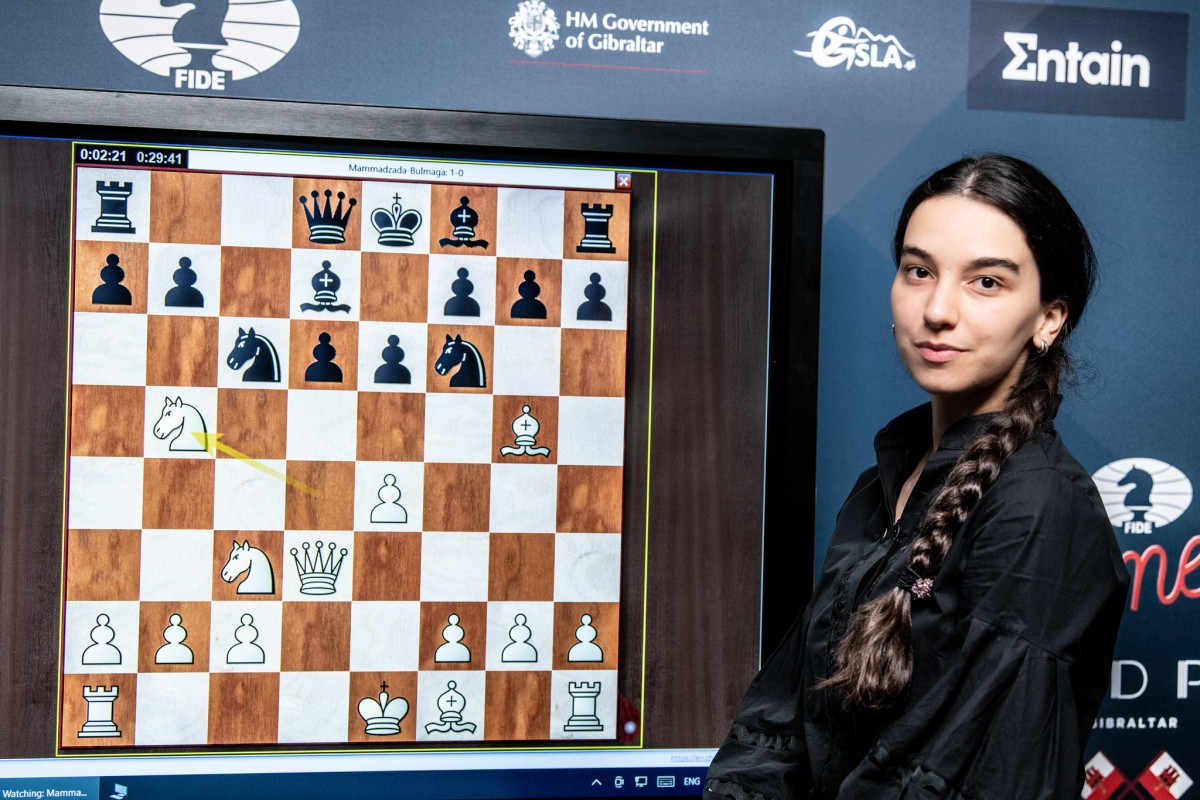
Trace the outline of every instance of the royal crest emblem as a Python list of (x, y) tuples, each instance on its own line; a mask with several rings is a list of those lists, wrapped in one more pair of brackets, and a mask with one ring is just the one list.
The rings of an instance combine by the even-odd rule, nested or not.
[(517, 12), (509, 19), (510, 27), (509, 33), (515, 47), (522, 50), (527, 56), (535, 58), (552, 49), (558, 37), (559, 24), (554, 11), (548, 8), (542, 0), (525, 0), (519, 4)]

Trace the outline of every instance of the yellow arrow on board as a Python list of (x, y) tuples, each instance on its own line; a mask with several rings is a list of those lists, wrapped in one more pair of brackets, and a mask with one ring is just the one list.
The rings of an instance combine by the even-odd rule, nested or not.
[(320, 497), (319, 492), (296, 479), (288, 476), (219, 441), (224, 434), (192, 431), (192, 435), (201, 443), (205, 450), (214, 455), (217, 449), (237, 459), (314, 497)]

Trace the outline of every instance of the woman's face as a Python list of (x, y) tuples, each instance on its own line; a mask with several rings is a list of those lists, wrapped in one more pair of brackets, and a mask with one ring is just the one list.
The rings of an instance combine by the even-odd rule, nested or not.
[(1000, 410), (1033, 347), (1054, 341), (1066, 316), (1066, 304), (1058, 300), (1044, 306), (1041, 300), (1039, 272), (1022, 230), (1006, 214), (983, 202), (956, 195), (930, 197), (915, 209), (905, 230), (900, 264), (892, 287), (891, 302), (897, 347), (903, 362), (921, 388), (956, 417)]

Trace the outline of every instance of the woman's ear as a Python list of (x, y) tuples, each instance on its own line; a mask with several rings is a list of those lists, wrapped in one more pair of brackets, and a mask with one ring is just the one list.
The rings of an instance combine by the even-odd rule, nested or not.
[(1060, 298), (1051, 301), (1043, 306), (1041, 318), (1038, 327), (1035, 332), (1032, 344), (1035, 350), (1040, 348), (1044, 340), (1049, 346), (1053, 344), (1061, 331), (1067, 319), (1069, 310), (1066, 301)]

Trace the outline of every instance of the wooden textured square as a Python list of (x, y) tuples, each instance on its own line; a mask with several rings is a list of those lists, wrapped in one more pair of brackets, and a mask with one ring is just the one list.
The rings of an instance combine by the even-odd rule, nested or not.
[(216, 386), (217, 368), (219, 357), (217, 350), (218, 334), (218, 319), (213, 317), (150, 315), (147, 321), (147, 384), (162, 386)]
[(496, 601), (551, 601), (554, 595), (555, 536), (551, 534), (507, 533), (491, 533), (490, 537), (488, 566), (489, 570), (488, 600)]
[(153, 171), (151, 175), (150, 238), (153, 242), (201, 244), (220, 244), (221, 229), (222, 176), (214, 173)]
[(354, 537), (353, 584), (353, 599), (365, 601), (417, 601), (420, 596), (421, 533), (417, 532), (356, 532)]
[(560, 532), (585, 533), (620, 533), (622, 528), (623, 496), (623, 468), (618, 466), (571, 466), (559, 465), (558, 470), (557, 521), (556, 529)]
[(71, 601), (137, 600), (139, 596), (141, 530), (68, 530), (66, 552), (66, 600)]
[(142, 526), (148, 529), (209, 529), (213, 528), (214, 461), (201, 452), (198, 458), (145, 459), (143, 463), (143, 497)]
[(291, 602), (283, 604), (281, 651), (281, 671), (345, 671), (349, 669), (350, 646), (350, 602)]
[(404, 461), (419, 462), (423, 460), (425, 413), (425, 395), (417, 393), (393, 393), (359, 392), (358, 399), (357, 458), (362, 461)]
[[(441, 325), (435, 324), (428, 327), (426, 362), (427, 366), (426, 381), (427, 391), (487, 394), (491, 392), (495, 329), (491, 326), (467, 325)], [(473, 347), (482, 361), (484, 386), (455, 386), (451, 383), (465, 366), (460, 366), (464, 358), (473, 358), (465, 353), (471, 348), (456, 356), (448, 352), (447, 348), (459, 338)], [(446, 374), (438, 374), (436, 364), (445, 355)]]
[(220, 314), (224, 317), (285, 318), (289, 316), (290, 292), (291, 251), (286, 249), (224, 246), (221, 250)]
[[(348, 741), (379, 743), (414, 741), (418, 725), (416, 717), (417, 699), (417, 674), (413, 672), (351, 672), (350, 677), (350, 693), (348, 707)], [(379, 705), (390, 704), (395, 698), (402, 698), (407, 704), (407, 712), (400, 720), (400, 730), (393, 734), (368, 734), (365, 730), (367, 722), (360, 714), (360, 702), (368, 699)], [(369, 714), (375, 713), (376, 709), (367, 706), (363, 709)], [(392, 706), (390, 712), (395, 715), (397, 706)], [(381, 693), (386, 693), (386, 697), (381, 698)]]
[(370, 288), (362, 293), (360, 319), (367, 320), (403, 322), (424, 322), (427, 318), (428, 294), (428, 256), (424, 254), (408, 254), (361, 252), (361, 286)]
[[(560, 260), (498, 258), (496, 265), (497, 276), (495, 317), (498, 324), (541, 326), (557, 327), (561, 317), (562, 265)], [(532, 285), (537, 291), (526, 288), (526, 272), (532, 272)], [(514, 316), (518, 314), (527, 315), (541, 312), (542, 317)], [(524, 288), (532, 296), (526, 297), (520, 293)]]
[[(496, 255), (496, 243), (497, 187), (483, 187), (442, 184), (433, 184), (431, 188), (430, 213), (428, 223), (431, 253), (467, 255)], [(455, 228), (464, 224), (464, 207), (469, 207), (477, 216), (473, 235), (469, 239), (477, 244), (470, 247), (454, 234)]]
[[(492, 458), (494, 463), (529, 463), (552, 464), (557, 463), (558, 434), (558, 398), (554, 396), (505, 396), (493, 396), (493, 411)], [(524, 454), (512, 453), (502, 453), (502, 449), (521, 449), (517, 444), (517, 437), (522, 435), (533, 436), (537, 442), (529, 447), (534, 449), (547, 448), (550, 453), (530, 455), (527, 447)], [(526, 412), (533, 420), (527, 419)]]
[[(212, 570), (213, 578), (212, 596), (214, 601), (238, 601), (279, 600), (282, 595), (283, 570), (284, 564), (283, 531), (222, 531), (214, 533)], [(269, 585), (273, 591), (268, 592), (255, 590)], [(262, 555), (253, 554), (253, 550), (259, 550)], [(238, 554), (234, 559), (235, 544)]]
[(488, 531), (490, 518), (490, 464), (426, 463), (423, 493), (423, 524), (425, 530), (465, 532), (470, 531)]
[[(74, 289), (74, 311), (124, 313), (147, 313), (148, 257), (148, 247), (147, 243), (96, 241), (75, 242)], [(102, 299), (103, 291), (98, 295), (94, 293), (107, 284), (101, 277), (101, 270), (107, 266), (112, 257), (124, 275), (118, 284), (129, 292), (128, 304), (92, 301)], [(114, 287), (119, 295), (120, 289)]]
[[(357, 323), (343, 320), (324, 320), (294, 319), (290, 321), (289, 348), (289, 386), (294, 389), (315, 389), (355, 391), (357, 387), (358, 358), (357, 353), (358, 340)], [(321, 344), (321, 337), (327, 334), (334, 351), (332, 362), (340, 372), (341, 380), (333, 382), (308, 380), (307, 370), (318, 362), (313, 350)]]
[[(247, 388), (219, 389), (217, 395), (216, 429), (209, 432), (222, 434), (221, 443), (256, 459), (282, 459), (286, 457), (286, 429), (288, 393), (284, 391)], [(217, 458), (234, 457), (219, 450)]]
[[(60, 743), (63, 748), (85, 747), (90, 748), (126, 748), (134, 746), (137, 692), (137, 675), (128, 673), (123, 674), (92, 673), (88, 674), (64, 674), (61, 679), (62, 701)], [(88, 703), (83, 693), (85, 687), (91, 690), (110, 691), (115, 688), (117, 693), (112, 705), (112, 719), (119, 732), (120, 736), (90, 737), (79, 737), (79, 733), (88, 721)]]
[[(348, 250), (358, 250), (361, 239), (362, 198), (361, 193), (361, 181), (337, 180), (329, 178), (294, 178), (293, 183), (294, 195), (292, 219), (293, 248), (307, 248)], [(344, 242), (332, 244), (310, 241), (311, 229), (308, 220), (309, 214), (327, 221), (335, 217), (345, 220)], [(303, 204), (299, 197), (305, 198)]]
[(72, 456), (110, 456), (135, 457), (142, 456), (145, 432), (145, 415), (144, 386), (74, 385), (71, 390), (71, 424), (70, 451)]
[(561, 333), (561, 351), (564, 355), (561, 360), (560, 375), (560, 394), (571, 396), (625, 397), (626, 351), (626, 331), (562, 328)]
[(310, 494), (290, 484), (287, 489), (285, 504), (285, 527), (289, 530), (333, 530), (348, 531), (353, 529), (354, 462), (308, 461), (287, 461), (286, 474), (314, 490), (316, 494)]
[[(421, 604), (419, 628), (420, 632), (419, 670), (483, 670), (486, 664), (487, 628), (486, 602), (426, 602)], [(469, 652), (470, 661), (438, 661), (439, 655), (438, 650), (447, 642), (443, 630), (452, 625), (451, 617), (457, 617), (457, 624), (464, 632), (460, 642)]]
[[(209, 667), (210, 619), (210, 603), (197, 601), (142, 601), (139, 607), (138, 672), (207, 672)], [(172, 626), (175, 616), (179, 617), (177, 624), (185, 630), (187, 636), (181, 641), (168, 642), (165, 637), (166, 631)], [(180, 645), (191, 651), (191, 662), (181, 663), (176, 662), (158, 663), (158, 659), (166, 660), (174, 657), (173, 652), (182, 652)]]
[(551, 674), (546, 671), (535, 672), (515, 671), (491, 671), (486, 676), (485, 726), (484, 739), (491, 741), (512, 741), (545, 740), (550, 738), (550, 714)]
[[(629, 193), (568, 191), (564, 195), (564, 246), (563, 257), (569, 259), (581, 259), (623, 261), (629, 261)], [(584, 206), (604, 211), (611, 211), (612, 216), (608, 219), (607, 234), (615, 252), (607, 253), (589, 249), (580, 250), (579, 246), (585, 235), (585, 219), (581, 213)]]
[(213, 673), (209, 675), (208, 745), (234, 744), (274, 744), (278, 738), (279, 672), (262, 673)]
[[(616, 670), (618, 663), (619, 631), (619, 618), (620, 608), (618, 603), (555, 603), (553, 669), (591, 669)], [(573, 656), (571, 649), (581, 642), (581, 634), (585, 639), (588, 633), (577, 634), (578, 629), (585, 626), (584, 616), (590, 618), (587, 622), (595, 631), (595, 638), (590, 641), (600, 648), (602, 660), (597, 661), (571, 660)], [(589, 655), (593, 648), (581, 648), (574, 657), (581, 658)]]

